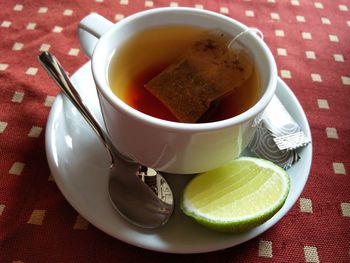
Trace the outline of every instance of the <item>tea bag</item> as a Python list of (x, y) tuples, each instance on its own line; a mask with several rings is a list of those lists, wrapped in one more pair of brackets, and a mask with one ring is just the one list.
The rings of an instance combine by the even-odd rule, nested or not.
[(280, 101), (275, 95), (260, 117), (256, 120), (257, 130), (252, 140), (248, 146), (249, 149), (259, 157), (269, 160), (286, 169), (290, 167), (300, 159), (297, 149), (305, 146), (312, 141), (303, 132), (300, 127), (292, 117)]
[(211, 106), (219, 101), (224, 96), (228, 95), (245, 82), (249, 78), (253, 71), (253, 62), (247, 53), (242, 49), (238, 49), (228, 48), (228, 45), (233, 38), (221, 32), (215, 31), (205, 33), (186, 50), (183, 56), (177, 61), (169, 66), (158, 75), (146, 84), (145, 88), (161, 101), (174, 115), (180, 122), (191, 123), (197, 122), (208, 110)]

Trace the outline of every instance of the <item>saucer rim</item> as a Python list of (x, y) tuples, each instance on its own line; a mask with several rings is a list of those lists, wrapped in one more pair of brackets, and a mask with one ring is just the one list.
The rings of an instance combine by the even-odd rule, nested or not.
[[(51, 138), (55, 117), (63, 113), (63, 98), (60, 93), (52, 106), (49, 116), (45, 135), (46, 151), (49, 166), (53, 177), (59, 189), (66, 199), (79, 214), (83, 216), (86, 220), (99, 229), (117, 239), (135, 246), (151, 250), (161, 252), (184, 254), (185, 253), (199, 253), (215, 251), (238, 245), (247, 241), (261, 234), (273, 226), (283, 218), (296, 202), (304, 188), (310, 172), (312, 160), (312, 144), (308, 145), (304, 151), (308, 155), (303, 157), (310, 160), (307, 163), (307, 167), (303, 167), (305, 172), (303, 179), (304, 180), (289, 201), (283, 209), (283, 213), (275, 216), (262, 225), (241, 235), (241, 234), (232, 236), (232, 240), (225, 238), (224, 241), (201, 247), (175, 247), (171, 246), (155, 247), (154, 245), (137, 240), (133, 240), (132, 237), (123, 237), (112, 231), (99, 220), (95, 217), (91, 216), (91, 212), (88, 212), (77, 205), (78, 202), (74, 193), (69, 193), (64, 183), (64, 179), (60, 177), (60, 172), (58, 162), (54, 157)], [(303, 119), (304, 131), (311, 139), (311, 131), (305, 114), (298, 100), (288, 86), (279, 78), (278, 78), (276, 90), (285, 89), (287, 96), (291, 96), (294, 105)], [(72, 80), (78, 79), (78, 75), (87, 70), (91, 62), (87, 62), (72, 75)], [(243, 236), (243, 238), (238, 237)]]

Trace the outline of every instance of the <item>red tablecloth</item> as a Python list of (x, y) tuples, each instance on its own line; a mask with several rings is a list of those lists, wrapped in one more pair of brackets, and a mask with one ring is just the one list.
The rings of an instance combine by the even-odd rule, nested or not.
[[(207, 262), (350, 262), (350, 121), (349, 116), (350, 96), (350, 0), (261, 0), (257, 1), (243, 0), (220, 1), (200, 0), (123, 0), (49, 1), (9, 0), (0, 3), (0, 192), (0, 262), (176, 262), (180, 261)], [(314, 156), (309, 179), (298, 201), (282, 220), (263, 234), (243, 244), (222, 251), (191, 255), (177, 255), (154, 252), (131, 246), (109, 236), (84, 220), (67, 202), (57, 187), (48, 168), (44, 146), (45, 128), (51, 105), (59, 90), (39, 65), (36, 57), (41, 51), (50, 50), (57, 56), (71, 74), (88, 60), (80, 47), (76, 31), (77, 23), (90, 12), (97, 12), (114, 22), (140, 10), (169, 5), (188, 6), (212, 10), (234, 18), (250, 26), (258, 27), (265, 34), (265, 39), (276, 59), (280, 76), (291, 88), (301, 102), (311, 126)]]

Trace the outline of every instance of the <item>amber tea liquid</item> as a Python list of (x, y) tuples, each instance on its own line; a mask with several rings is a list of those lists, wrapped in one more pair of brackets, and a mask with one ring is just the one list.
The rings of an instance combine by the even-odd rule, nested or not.
[[(109, 66), (108, 76), (109, 82), (113, 92), (126, 103), (135, 109), (151, 116), (171, 121), (177, 121), (170, 111), (156, 98), (144, 88), (144, 85), (169, 65), (175, 62), (183, 53), (206, 29), (185, 25), (171, 25), (152, 28), (143, 31), (136, 34), (126, 41), (123, 45), (112, 57)], [(226, 119), (237, 115), (245, 111), (255, 104), (259, 97), (261, 89), (258, 74), (255, 69), (250, 78), (242, 85), (234, 90), (234, 92), (222, 99), (212, 112), (201, 121), (205, 122), (212, 122)]]

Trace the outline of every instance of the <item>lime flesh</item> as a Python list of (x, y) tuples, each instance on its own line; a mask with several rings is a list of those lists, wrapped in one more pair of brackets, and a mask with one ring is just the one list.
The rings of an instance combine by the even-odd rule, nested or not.
[(248, 230), (265, 222), (278, 212), (283, 205), (288, 195), (290, 187), (290, 178), (286, 171), (271, 162), (261, 159), (249, 157), (241, 157), (219, 168), (198, 175), (189, 182), (184, 191), (181, 202), (181, 208), (185, 214), (193, 218), (201, 224), (208, 227), (219, 231), (230, 232), (240, 232)]

